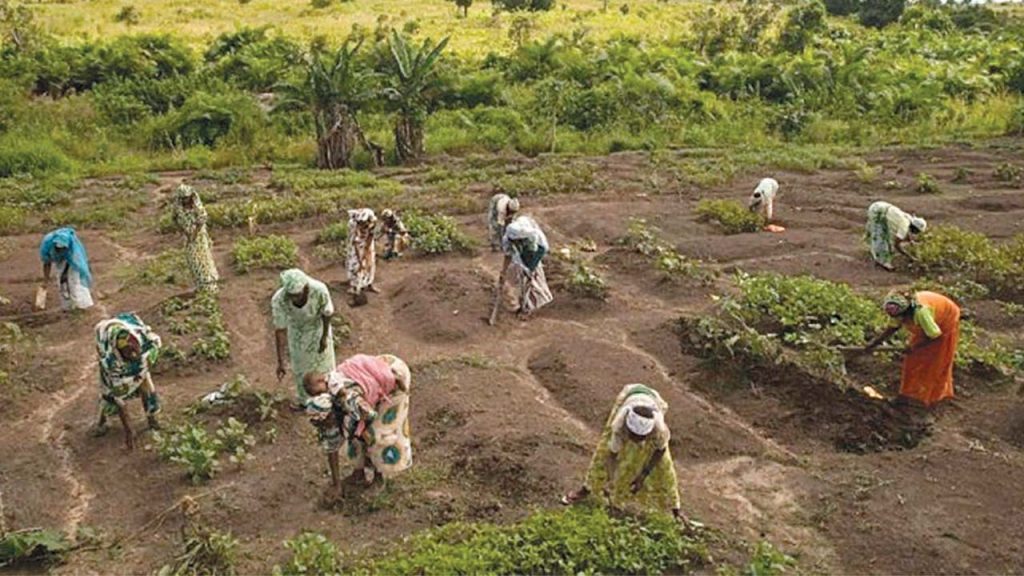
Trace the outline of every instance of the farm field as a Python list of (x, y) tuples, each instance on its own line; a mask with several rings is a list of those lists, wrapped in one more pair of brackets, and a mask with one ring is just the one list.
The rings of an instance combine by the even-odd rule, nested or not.
[[(623, 382), (642, 381), (657, 387), (670, 404), (669, 421), (685, 510), (720, 534), (715, 556), (720, 563), (742, 562), (749, 545), (767, 539), (815, 572), (1012, 572), (1021, 569), (1020, 481), (1024, 460), (1024, 416), (1016, 387), (958, 372), (959, 401), (938, 417), (931, 435), (913, 449), (853, 452), (836, 447), (864, 399), (839, 397), (778, 372), (748, 373), (717, 369), (681, 346), (678, 319), (707, 315), (714, 306), (711, 296), (729, 290), (727, 276), (706, 284), (687, 278), (668, 278), (641, 255), (619, 244), (633, 217), (646, 218), (667, 243), (710, 270), (806, 274), (850, 284), (859, 293), (878, 297), (891, 287), (911, 284), (913, 276), (880, 272), (867, 260), (861, 239), (864, 205), (883, 194), (918, 212), (1004, 240), (1021, 231), (1021, 193), (987, 176), (1000, 162), (1020, 155), (1019, 141), (998, 146), (886, 152), (865, 159), (880, 172), (877, 182), (862, 182), (852, 170), (771, 171), (785, 187), (781, 212), (787, 233), (723, 235), (713, 226), (695, 221), (697, 198), (733, 198), (762, 173), (745, 173), (726, 184), (703, 189), (684, 185), (650, 187), (651, 176), (671, 177), (637, 153), (577, 159), (594, 170), (588, 191), (532, 199), (528, 210), (543, 223), (556, 250), (587, 238), (596, 244), (588, 258), (610, 287), (606, 302), (576, 296), (567, 289), (567, 268), (555, 262), (549, 273), (557, 301), (527, 325), (504, 315), (495, 329), (484, 322), (500, 257), (480, 249), (464, 255), (408, 257), (379, 266), (381, 293), (363, 308), (344, 307), (342, 265), (321, 258), (313, 243), (324, 218), (258, 228), (257, 234), (285, 234), (297, 242), (303, 267), (329, 284), (352, 332), (337, 353), (390, 351), (409, 361), (415, 376), (411, 416), (417, 464), (379, 501), (356, 498), (340, 510), (318, 505), (326, 471), (306, 420), (282, 407), (268, 423), (247, 415), (254, 428), (278, 430), (273, 444), (260, 439), (242, 470), (226, 469), (203, 487), (191, 487), (180, 468), (160, 460), (147, 433), (136, 453), (125, 454), (119, 433), (95, 440), (86, 433), (95, 416), (95, 369), (91, 327), (101, 316), (121, 310), (139, 310), (165, 332), (157, 311), (180, 286), (126, 284), (124, 269), (144, 265), (176, 242), (156, 231), (160, 204), (178, 180), (226, 195), (239, 179), (258, 191), (273, 175), (261, 169), (231, 174), (163, 173), (143, 186), (144, 199), (123, 228), (84, 231), (98, 279), (99, 305), (85, 314), (36, 316), (24, 326), (40, 366), (24, 366), (26, 389), (5, 400), (2, 417), (3, 499), (7, 525), (91, 529), (111, 539), (134, 535), (114, 552), (77, 552), (57, 572), (104, 571), (114, 563), (127, 572), (150, 572), (167, 563), (180, 547), (176, 517), (137, 533), (182, 495), (217, 491), (204, 504), (214, 523), (241, 540), (241, 572), (263, 571), (288, 557), (280, 543), (304, 530), (320, 531), (346, 550), (383, 546), (422, 529), (459, 519), (511, 522), (536, 509), (556, 508), (556, 495), (574, 486), (584, 471), (609, 405)], [(171, 366), (155, 376), (170, 421), (182, 420), (184, 407), (241, 373), (257, 391), (289, 393), (289, 385), (275, 382), (268, 300), (278, 281), (273, 270), (235, 274), (227, 251), (240, 232), (224, 230), (213, 233), (224, 282), (219, 301), (231, 343), (230, 361)], [(36, 281), (35, 234), (5, 238), (6, 265), (0, 277), (10, 313), (28, 306)], [(456, 162), (382, 171), (379, 177), (414, 195), (432, 174), (465, 166)], [(979, 326), (1020, 341), (1021, 317), (999, 318), (990, 299), (970, 303)], [(937, 196), (916, 194), (910, 174), (927, 171), (945, 184), (962, 165), (978, 176)], [(558, 159), (488, 158), (513, 174)], [(457, 217), (460, 228), (479, 241), (485, 233), (477, 211)], [(899, 372), (895, 362), (855, 376), (891, 382)], [(474, 208), (483, 205), (491, 189), (487, 182), (466, 183)], [(111, 181), (86, 181), (81, 193), (109, 186)], [(894, 193), (882, 187), (890, 179), (906, 185)]]
[[(425, 574), (472, 573), (959, 574), (1024, 573), (1024, 214), (1024, 14), (1019, 6), (975, 7), (879, 0), (705, 2), (693, 0), (528, 0), (551, 9), (500, 11), (478, 0), (463, 15), (447, 0), (0, 1), (0, 454), (0, 573)], [(331, 288), (336, 356), (392, 353), (408, 362), (412, 373), (410, 417), (415, 465), (371, 491), (347, 484), (341, 501), (327, 498), (328, 468), (306, 415), (292, 411), (293, 381), (277, 379), (270, 301), (282, 269), (299, 267)], [(663, 395), (684, 512), (698, 523), (686, 532), (667, 516), (618, 514), (590, 504), (565, 510), (558, 498), (583, 480), (613, 401), (624, 384), (650, 384)], [(955, 367), (956, 399), (925, 415), (889, 404), (901, 377), (898, 352), (852, 353), (886, 325), (879, 303), (893, 290), (932, 290), (948, 294), (965, 312)], [(117, 421), (105, 437), (91, 436), (98, 411), (95, 323), (126, 310), (137, 312), (164, 340), (153, 377), (163, 402), (162, 431), (145, 430), (138, 400), (128, 404), (138, 435), (129, 453)], [(516, 320), (509, 290), (496, 327), (487, 323), (503, 256), (488, 249), (485, 210), (498, 191), (519, 198), (552, 242), (544, 266), (556, 300), (527, 322)], [(345, 263), (347, 209), (398, 209), (414, 237), (405, 256), (377, 263), (377, 288), (366, 306), (348, 306)], [(43, 233), (73, 225), (87, 247), (95, 280), (93, 309), (62, 314), (51, 285), (48, 310), (35, 310)], [(195, 186), (205, 206), (221, 283), (217, 296), (194, 295), (171, 205), (179, 184)], [(866, 208), (881, 199), (928, 219), (928, 230), (892, 273), (874, 265), (865, 242)], [(774, 234), (744, 204), (761, 177), (781, 184)], [(9, 545), (24, 534), (42, 536), (55, 553), (40, 560)], [(211, 407), (201, 400), (216, 390), (227, 400)]]

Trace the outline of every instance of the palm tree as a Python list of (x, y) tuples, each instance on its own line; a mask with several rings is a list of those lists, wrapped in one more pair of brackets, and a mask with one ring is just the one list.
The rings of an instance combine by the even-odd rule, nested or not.
[(436, 62), (449, 41), (448, 36), (435, 45), (432, 40), (426, 38), (419, 47), (411, 46), (398, 32), (392, 31), (389, 45), (392, 58), (392, 69), (391, 85), (384, 90), (384, 94), (393, 102), (398, 114), (394, 130), (397, 156), (400, 161), (404, 162), (418, 158), (424, 151), (423, 125), (432, 96), (429, 92), (434, 76)]
[(306, 109), (313, 115), (317, 139), (317, 167), (323, 169), (337, 169), (349, 167), (355, 146), (360, 143), (373, 155), (375, 164), (381, 164), (381, 148), (367, 140), (358, 123), (357, 114), (364, 105), (377, 95), (375, 74), (355, 58), (362, 45), (362, 39), (354, 44), (347, 39), (333, 55), (325, 55), (322, 51), (314, 49), (306, 58), (305, 74), (298, 81), (278, 87), (281, 100), (276, 109)]

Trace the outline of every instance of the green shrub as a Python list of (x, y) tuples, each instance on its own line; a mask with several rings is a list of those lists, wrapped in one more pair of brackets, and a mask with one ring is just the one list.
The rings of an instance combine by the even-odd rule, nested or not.
[(239, 274), (244, 274), (256, 269), (276, 269), (281, 270), (295, 266), (298, 262), (298, 249), (295, 243), (288, 237), (277, 235), (267, 235), (269, 236), (243, 237), (236, 240), (232, 248), (231, 254), (236, 269)]
[(37, 176), (54, 173), (69, 172), (72, 167), (72, 163), (64, 153), (50, 140), (43, 136), (30, 137), (17, 135), (0, 136), (0, 178), (4, 178), (18, 175), (29, 174)]
[(122, 7), (115, 16), (114, 21), (124, 23), (129, 26), (135, 25), (141, 22), (141, 14), (135, 6), (130, 4)]
[(28, 213), (25, 209), (18, 207), (0, 205), (0, 235), (10, 235), (23, 232), (27, 229), (28, 225), (27, 219)]
[(929, 194), (937, 194), (941, 192), (941, 190), (935, 178), (926, 173), (922, 172), (917, 175), (916, 180), (916, 190), (918, 193)]
[(214, 94), (200, 91), (191, 95), (177, 108), (160, 117), (154, 119), (150, 131), (149, 139), (151, 146), (169, 148), (191, 147), (199, 145), (212, 146), (230, 133), (248, 129), (253, 130), (256, 125), (262, 122), (262, 114), (255, 102), (249, 95), (238, 93), (222, 93)]
[(695, 211), (699, 221), (717, 223), (726, 234), (735, 234), (753, 232), (760, 230), (764, 223), (763, 218), (760, 214), (750, 211), (739, 202), (732, 200), (714, 200), (706, 199), (699, 201)]
[(412, 247), (426, 254), (438, 254), (456, 251), (468, 251), (473, 248), (474, 242), (462, 232), (455, 220), (451, 217), (437, 214), (428, 215), (412, 212), (404, 215), (403, 220), (412, 238)]
[(551, 9), (554, 4), (554, 0), (492, 0), (492, 3), (496, 8), (508, 11), (518, 11), (522, 10), (535, 11), (546, 11)]
[(906, 4), (906, 0), (861, 0), (858, 12), (859, 20), (862, 25), (869, 27), (882, 28), (899, 20), (903, 13)]
[(376, 554), (348, 571), (360, 573), (399, 574), (509, 574), (686, 573), (705, 562), (706, 554), (703, 544), (684, 536), (675, 520), (663, 515), (653, 515), (643, 520), (628, 516), (613, 516), (601, 508), (574, 507), (564, 511), (536, 513), (516, 524), (506, 525), (454, 523), (416, 535), (403, 544), (402, 553), (387, 555)]
[(273, 572), (275, 576), (332, 575), (341, 575), (341, 562), (338, 548), (323, 535), (311, 532), (306, 532), (295, 538), (284, 542), (284, 546), (293, 554), (285, 566), (275, 566)]

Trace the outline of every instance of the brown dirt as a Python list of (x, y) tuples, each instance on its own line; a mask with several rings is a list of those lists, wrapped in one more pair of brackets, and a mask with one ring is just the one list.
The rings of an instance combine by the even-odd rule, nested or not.
[[(323, 265), (310, 271), (335, 289), (335, 304), (351, 323), (353, 336), (337, 354), (392, 352), (408, 360), (414, 373), (411, 422), (415, 440), (415, 467), (376, 493), (352, 493), (339, 507), (320, 502), (327, 471), (308, 423), (284, 409), (268, 424), (238, 412), (259, 431), (255, 459), (239, 470), (229, 464), (208, 486), (192, 487), (177, 467), (159, 460), (145, 431), (134, 454), (125, 453), (119, 430), (99, 440), (87, 435), (96, 413), (92, 325), (106, 313), (151, 309), (176, 291), (174, 287), (120, 287), (116, 268), (179, 243), (176, 238), (151, 234), (158, 203), (169, 184), (189, 174), (166, 174), (133, 225), (121, 231), (83, 231), (97, 275), (99, 307), (82, 314), (24, 317), (38, 274), (37, 235), (11, 236), (0, 291), (13, 302), (0, 313), (17, 317), (48, 362), (19, 362), (13, 375), (29, 385), (0, 411), (0, 511), (7, 527), (95, 528), (109, 540), (134, 534), (184, 494), (202, 494), (206, 520), (231, 532), (243, 543), (242, 573), (264, 572), (287, 556), (281, 542), (306, 529), (321, 531), (349, 551), (457, 519), (509, 521), (556, 502), (558, 494), (579, 484), (613, 397), (627, 382), (645, 382), (658, 388), (669, 402), (673, 449), (686, 511), (725, 535), (715, 552), (728, 560), (742, 559), (747, 544), (766, 538), (797, 557), (808, 571), (855, 573), (1018, 573), (1023, 571), (1024, 415), (1016, 388), (971, 385), (913, 449), (855, 454), (842, 450), (841, 439), (858, 424), (873, 432), (878, 411), (859, 399), (819, 388), (781, 369), (753, 375), (734, 366), (714, 369), (681, 348), (677, 318), (707, 313), (722, 283), (707, 287), (692, 279), (668, 279), (641, 257), (614, 245), (633, 216), (648, 218), (678, 250), (724, 272), (734, 269), (816, 274), (874, 294), (914, 281), (910, 274), (880, 272), (867, 260), (861, 239), (864, 209), (874, 199), (887, 198), (938, 223), (952, 223), (1002, 239), (1024, 231), (1020, 191), (993, 180), (992, 169), (1019, 153), (1007, 147), (885, 152), (867, 159), (881, 174), (867, 183), (850, 171), (774, 172), (782, 185), (779, 214), (789, 229), (786, 233), (727, 236), (695, 220), (692, 210), (698, 198), (743, 198), (763, 172), (741, 174), (732, 184), (698, 190), (686, 184), (659, 191), (645, 154), (620, 154), (593, 160), (600, 188), (586, 196), (552, 196), (527, 203), (556, 246), (587, 237), (598, 244), (593, 263), (612, 287), (606, 303), (575, 298), (563, 289), (564, 269), (549, 267), (558, 302), (524, 325), (506, 312), (493, 330), (485, 325), (500, 257), (490, 253), (434, 258), (414, 256), (378, 265), (380, 293), (366, 307), (348, 308), (339, 286), (345, 271), (311, 256), (314, 220), (267, 228), (297, 237), (305, 260)], [(276, 382), (268, 305), (277, 274), (267, 271), (237, 277), (229, 267), (230, 241), (241, 232), (215, 233), (216, 253), (225, 283), (220, 300), (234, 349), (230, 361), (159, 375), (167, 422), (183, 421), (182, 409), (236, 374), (244, 374), (255, 389), (291, 396), (290, 380)], [(115, 561), (106, 550), (73, 554), (59, 572), (153, 572), (178, 553), (177, 514), (125, 544)], [(981, 326), (1019, 337), (1022, 321), (1005, 318), (994, 304), (981, 304), (977, 316)], [(919, 171), (937, 177), (944, 194), (916, 195), (911, 184)], [(387, 173), (411, 187), (423, 179), (427, 166)], [(251, 183), (224, 184), (223, 195), (244, 194), (247, 186), (264, 185), (269, 175), (258, 172)], [(892, 382), (893, 367), (867, 367), (857, 377)], [(459, 218), (466, 232), (483, 239), (482, 220), (475, 214)], [(961, 164), (973, 172), (965, 183), (949, 182)], [(473, 202), (483, 203), (488, 183), (473, 183)], [(142, 428), (141, 407), (129, 406), (137, 427)], [(228, 413), (202, 416), (211, 426)], [(896, 180), (904, 187), (887, 192), (885, 181)], [(273, 444), (262, 438), (272, 427), (278, 434)]]

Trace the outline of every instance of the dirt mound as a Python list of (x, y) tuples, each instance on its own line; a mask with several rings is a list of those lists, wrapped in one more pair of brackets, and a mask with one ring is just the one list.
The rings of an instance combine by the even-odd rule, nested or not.
[(459, 342), (487, 328), (486, 321), (492, 302), (494, 280), (478, 268), (453, 267), (423, 271), (411, 274), (403, 280), (391, 296), (393, 303), (393, 313), (397, 326), (411, 336), (421, 341), (434, 343), (443, 342), (448, 343)]

